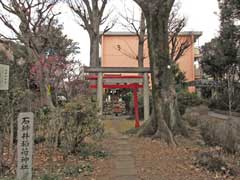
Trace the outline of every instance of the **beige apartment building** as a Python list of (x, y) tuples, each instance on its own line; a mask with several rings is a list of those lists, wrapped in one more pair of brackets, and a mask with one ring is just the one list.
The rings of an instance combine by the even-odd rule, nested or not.
[[(136, 34), (127, 32), (108, 32), (102, 36), (101, 47), (101, 52), (102, 54), (101, 59), (101, 63), (102, 67), (137, 67), (138, 65), (137, 59), (138, 43), (138, 39)], [(182, 72), (184, 72), (186, 77), (186, 81), (193, 81), (197, 78), (199, 78), (199, 73), (195, 67), (195, 59), (199, 58), (199, 54), (196, 53), (195, 43), (202, 34), (202, 32), (191, 31), (187, 31), (179, 34), (178, 41), (183, 42), (187, 40), (191, 45), (184, 53), (177, 62)], [(149, 67), (149, 62), (148, 49), (147, 40), (144, 46), (144, 67)], [(194, 88), (190, 88), (189, 90), (194, 92)]]

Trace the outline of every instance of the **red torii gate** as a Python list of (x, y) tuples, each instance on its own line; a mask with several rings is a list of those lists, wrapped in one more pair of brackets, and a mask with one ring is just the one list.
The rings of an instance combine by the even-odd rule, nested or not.
[[(118, 88), (123, 89), (123, 88), (132, 89), (133, 91), (134, 100), (135, 122), (135, 126), (137, 129), (140, 125), (139, 121), (138, 102), (138, 97), (137, 92), (139, 88), (143, 88), (144, 90), (144, 120), (148, 120), (149, 118), (149, 87), (148, 74), (151, 70), (148, 68), (134, 68), (124, 67), (120, 68), (116, 67), (103, 67), (99, 68), (93, 67), (84, 67), (84, 72), (89, 73), (98, 73), (98, 75), (90, 75), (86, 77), (89, 80), (97, 80), (97, 84), (91, 85), (90, 84), (90, 88), (94, 88), (97, 89), (97, 93), (98, 105), (100, 110), (100, 114), (102, 114), (103, 110), (103, 88), (108, 89), (114, 89)], [(143, 75), (113, 75), (105, 74), (103, 77), (103, 73), (143, 73)], [(122, 83), (124, 84), (119, 84)]]

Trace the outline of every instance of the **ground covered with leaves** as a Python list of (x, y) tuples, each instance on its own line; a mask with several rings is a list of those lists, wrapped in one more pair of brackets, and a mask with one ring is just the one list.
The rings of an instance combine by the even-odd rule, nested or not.
[[(88, 143), (82, 145), (79, 151), (66, 157), (64, 152), (58, 149), (54, 151), (47, 147), (46, 143), (39, 144), (35, 146), (34, 158), (33, 159), (33, 180), (70, 180), (87, 179), (95, 176), (99, 172), (104, 173), (104, 167), (108, 170), (110, 169), (110, 164), (112, 164), (107, 161), (111, 161), (110, 155), (111, 156), (110, 152), (105, 151), (101, 144), (104, 141), (97, 140), (101, 142), (99, 143), (89, 138)], [(0, 177), (1, 180), (14, 180), (16, 176), (16, 163), (12, 163), (6, 149), (5, 150), (5, 159), (8, 159), (8, 169), (4, 177)]]
[[(163, 142), (158, 140), (154, 140), (150, 138), (140, 138), (133, 135), (129, 138), (129, 142), (132, 146), (134, 151), (134, 157), (136, 161), (136, 166), (138, 174), (139, 179), (144, 180), (210, 180), (215, 179), (220, 180), (224, 179), (233, 180), (240, 180), (240, 156), (238, 155), (225, 153), (222, 148), (218, 147), (210, 147), (196, 143), (198, 140), (187, 139), (182, 137), (176, 137), (179, 144), (177, 148), (172, 148)], [(131, 128), (134, 126), (128, 121), (120, 121), (111, 121), (105, 123), (109, 128), (112, 133), (116, 130), (124, 131), (125, 128)], [(109, 149), (109, 151), (113, 151), (114, 147), (113, 142), (109, 136), (107, 141), (105, 138), (105, 147)], [(213, 158), (213, 161), (209, 160), (209, 156)], [(110, 143), (113, 146), (109, 146)], [(207, 157), (201, 157), (205, 155)]]
[[(163, 142), (158, 140), (154, 140), (150, 138), (140, 138), (130, 134), (128, 141), (132, 148), (134, 158), (136, 163), (137, 175), (140, 180), (212, 180), (214, 179), (221, 180), (225, 179), (230, 180), (240, 180), (240, 156), (226, 153), (219, 147), (209, 147), (204, 145), (200, 146), (190, 139), (186, 139), (181, 137), (177, 138), (179, 144), (177, 148), (172, 148), (168, 146)], [(116, 159), (114, 155), (115, 150), (117, 147), (114, 140), (120, 133), (123, 133), (134, 126), (134, 122), (130, 120), (115, 120), (111, 121), (105, 121), (105, 133), (101, 139), (88, 138), (87, 144), (83, 144), (79, 150), (79, 151), (66, 157), (60, 150), (56, 151), (50, 151), (48, 147), (43, 143), (39, 144), (35, 146), (34, 163), (34, 179), (39, 180), (111, 180), (113, 170)], [(2, 180), (10, 180), (15, 178), (15, 164), (10, 169), (5, 177), (0, 178)], [(8, 155), (6, 152), (5, 154), (6, 158)], [(210, 164), (209, 159), (212, 160)]]
[[(199, 164), (198, 159), (199, 154), (204, 152), (208, 153), (217, 151), (216, 149), (196, 146), (190, 144), (186, 145), (180, 145), (176, 148), (169, 148), (166, 144), (159, 141), (146, 138), (131, 138), (131, 142), (134, 146), (135, 155), (137, 168), (139, 177), (143, 180), (159, 180), (163, 179), (172, 180), (209, 180), (216, 179), (220, 180), (225, 179), (231, 180), (229, 179), (240, 180), (240, 174), (232, 176), (228, 173), (223, 171), (225, 166), (220, 167), (220, 172), (213, 168), (209, 169)], [(232, 164), (232, 162), (237, 163), (237, 159), (232, 158), (238, 158), (238, 162), (240, 162), (240, 158), (225, 154), (225, 158)]]

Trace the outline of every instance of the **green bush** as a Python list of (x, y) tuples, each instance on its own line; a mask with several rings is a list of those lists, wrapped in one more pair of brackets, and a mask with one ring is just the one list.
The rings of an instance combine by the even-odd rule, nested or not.
[[(209, 108), (216, 109), (226, 111), (230, 110), (229, 109), (229, 96), (228, 89), (226, 87), (222, 87), (220, 88), (215, 90), (213, 97), (210, 99), (209, 104)], [(240, 112), (240, 108), (239, 104), (240, 100), (240, 88), (238, 87), (233, 87), (232, 100), (232, 104), (231, 102), (232, 107), (232, 111), (236, 112)]]
[(98, 134), (103, 132), (103, 125), (97, 113), (96, 102), (92, 101), (91, 97), (87, 96), (79, 96), (70, 102), (66, 104), (65, 103), (64, 109), (60, 110), (60, 114), (57, 114), (58, 112), (53, 113), (56, 116), (51, 118), (57, 118), (58, 124), (56, 125), (58, 130), (58, 134), (60, 134), (60, 135), (59, 139), (61, 140), (62, 147), (63, 145), (67, 150), (71, 152), (75, 152), (80, 144), (82, 144), (85, 138), (91, 136)]
[(190, 107), (197, 106), (203, 103), (203, 101), (198, 97), (196, 93), (191, 93), (186, 90), (182, 91), (181, 90), (178, 94), (177, 92), (178, 105), (180, 113), (182, 116), (185, 113), (186, 109), (186, 108)]

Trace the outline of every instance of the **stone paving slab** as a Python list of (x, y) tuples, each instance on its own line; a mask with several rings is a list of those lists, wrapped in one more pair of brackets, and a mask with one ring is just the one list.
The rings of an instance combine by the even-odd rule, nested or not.
[(113, 180), (140, 180), (135, 176), (122, 176), (121, 177), (117, 177)]
[(115, 144), (118, 145), (127, 145), (130, 144), (126, 141), (119, 141)]
[(116, 168), (118, 169), (135, 168), (135, 162), (133, 161), (119, 161), (115, 163)]
[(132, 147), (128, 144), (118, 144), (117, 143), (116, 148), (131, 148), (132, 150)]
[[(99, 177), (95, 180), (113, 180), (106, 177)], [(82, 180), (82, 179), (81, 178), (81, 180)]]
[(131, 160), (135, 161), (134, 157), (131, 155), (118, 155), (120, 156), (116, 156), (116, 160), (119, 161), (124, 161), (127, 160), (125, 161)]
[(125, 135), (118, 138), (121, 140), (127, 140), (129, 137)]
[(132, 152), (131, 151), (127, 151), (124, 150), (116, 152), (117, 157), (118, 156), (125, 155), (132, 155)]
[(131, 147), (127, 146), (122, 146), (124, 147), (120, 146), (118, 147), (114, 150), (115, 152), (122, 151), (132, 151)]
[[(128, 155), (134, 154), (133, 153), (130, 148), (119, 148), (113, 151), (114, 154), (121, 154), (123, 151), (123, 155), (127, 154)], [(128, 152), (130, 153), (127, 153)]]
[(137, 174), (137, 172), (135, 168), (118, 168), (120, 169), (115, 169), (115, 171), (113, 171), (113, 173), (114, 177), (127, 176), (136, 176)]
[(137, 178), (137, 172), (135, 164), (135, 160), (133, 154), (133, 150), (131, 146), (128, 141), (128, 136), (124, 136), (126, 135), (122, 136), (121, 136), (116, 139), (115, 140), (115, 147), (113, 153), (114, 158), (115, 156), (115, 168), (112, 173), (113, 173), (113, 179), (111, 180), (139, 180), (139, 178)]

